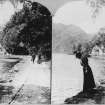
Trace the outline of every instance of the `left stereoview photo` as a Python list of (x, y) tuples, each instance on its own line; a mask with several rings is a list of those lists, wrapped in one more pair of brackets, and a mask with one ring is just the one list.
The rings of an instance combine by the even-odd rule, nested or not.
[(51, 102), (51, 91), (50, 81), (51, 75), (50, 77), (51, 71), (51, 59), (52, 33), (52, 17), (50, 11), (43, 4), (29, 0), (0, 0), (0, 104), (7, 105), (25, 105), (46, 104), (50, 104)]

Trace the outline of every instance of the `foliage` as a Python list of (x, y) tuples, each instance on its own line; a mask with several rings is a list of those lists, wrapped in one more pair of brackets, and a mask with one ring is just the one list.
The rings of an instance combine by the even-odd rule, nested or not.
[[(40, 4), (35, 2), (34, 2), (32, 3), (31, 4), (31, 9), (29, 6), (25, 5), (21, 11), (15, 13), (10, 20), (6, 25), (2, 33), (1, 42), (1, 43), (4, 47), (9, 53), (13, 53), (14, 55), (14, 52), (16, 49), (18, 53), (18, 47), (22, 47), (27, 50), (26, 51), (26, 52), (29, 51), (30, 48), (35, 46), (37, 49), (37, 53), (39, 50), (39, 49), (43, 47), (44, 50), (48, 51), (47, 49), (49, 48), (50, 49), (49, 52), (51, 53), (51, 47), (52, 23), (52, 18), (50, 13), (47, 8), (46, 8)], [(20, 43), (23, 43), (23, 46), (20, 46)], [(42, 50), (39, 52), (43, 52)], [(48, 45), (47, 47), (45, 46)]]
[(105, 0), (86, 0), (90, 7), (92, 7), (93, 15), (91, 16), (96, 17), (97, 15), (100, 11), (105, 5)]
[(101, 28), (99, 32), (89, 41), (85, 43), (80, 43), (76, 45), (73, 46), (73, 52), (78, 51), (83, 53), (87, 55), (90, 54), (93, 48), (93, 47), (97, 45), (97, 46), (102, 47), (105, 49), (105, 28)]
[(91, 41), (89, 41), (85, 43), (79, 43), (76, 45), (74, 45), (72, 51), (73, 49), (73, 53), (78, 52), (79, 52), (86, 56), (89, 56), (90, 52), (91, 53), (93, 46), (93, 45)]
[(105, 48), (105, 32), (103, 32), (99, 31), (97, 34), (92, 40), (93, 45), (98, 45), (99, 46), (103, 45)]

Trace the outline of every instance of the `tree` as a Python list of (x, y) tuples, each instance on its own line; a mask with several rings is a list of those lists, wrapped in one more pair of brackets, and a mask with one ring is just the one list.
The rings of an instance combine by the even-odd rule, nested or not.
[(92, 16), (96, 18), (97, 15), (100, 11), (105, 5), (105, 0), (86, 0), (90, 7), (92, 7), (93, 13), (93, 15)]
[(92, 38), (91, 43), (92, 46), (91, 47), (92, 49), (95, 45), (99, 45), (97, 46), (102, 47), (102, 45), (105, 49), (105, 28), (101, 28), (99, 32)]
[[(15, 13), (10, 20), (6, 25), (2, 33), (1, 42), (1, 43), (8, 52), (14, 54), (16, 52), (18, 52), (18, 48), (19, 50), (21, 46), (20, 42), (21, 43), (24, 45), (22, 46), (25, 50), (26, 48), (26, 52), (29, 51), (30, 48), (34, 46), (37, 48), (37, 52), (43, 52), (43, 55), (45, 52), (45, 54), (49, 52), (50, 53), (51, 53), (51, 47), (52, 29), (52, 18), (51, 14), (47, 8), (36, 2), (31, 2), (31, 6), (25, 5), (21, 11)], [(42, 46), (44, 50), (39, 50)], [(51, 60), (51, 56), (49, 56), (50, 58)], [(48, 50), (49, 48), (50, 50)]]

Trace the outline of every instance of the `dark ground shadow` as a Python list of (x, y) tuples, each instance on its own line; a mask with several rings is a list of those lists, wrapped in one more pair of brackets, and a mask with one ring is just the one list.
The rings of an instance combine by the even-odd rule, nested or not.
[(6, 86), (0, 85), (0, 103), (4, 103), (5, 101), (5, 103), (9, 101), (11, 97), (11, 96), (13, 93), (13, 91), (14, 87), (12, 86)]
[(96, 88), (98, 89), (93, 89), (92, 91), (86, 92), (81, 92), (77, 94), (77, 95), (70, 98), (68, 98), (63, 102), (66, 104), (80, 104), (84, 103), (82, 104), (86, 103), (87, 105), (87, 103), (100, 104), (105, 104), (105, 87), (100, 86), (98, 87)]

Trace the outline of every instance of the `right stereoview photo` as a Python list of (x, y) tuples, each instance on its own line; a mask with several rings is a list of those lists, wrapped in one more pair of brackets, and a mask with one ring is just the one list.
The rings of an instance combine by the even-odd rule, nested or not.
[(52, 104), (105, 104), (105, 19), (105, 15), (104, 0), (86, 0), (88, 1), (82, 0), (72, 1), (67, 3), (67, 2), (58, 9), (53, 17), (52, 36), (52, 94), (51, 98)]

